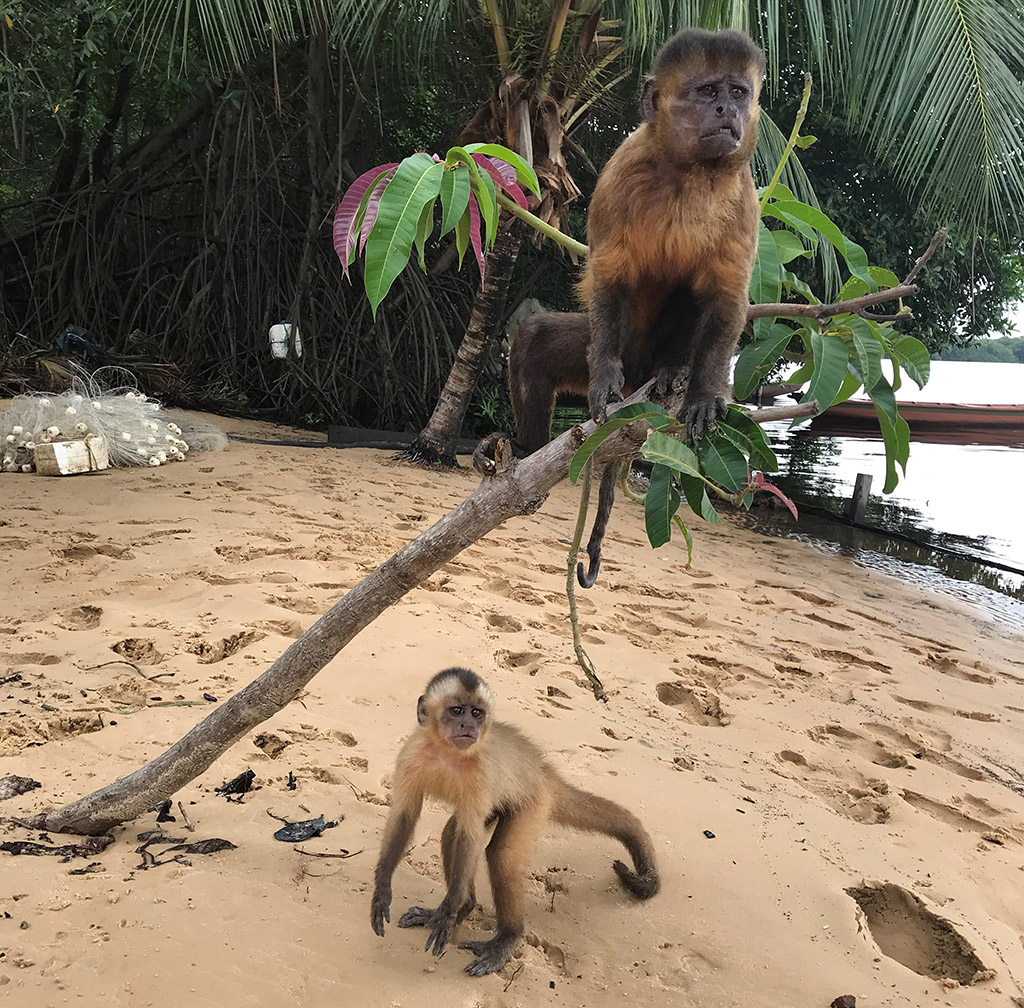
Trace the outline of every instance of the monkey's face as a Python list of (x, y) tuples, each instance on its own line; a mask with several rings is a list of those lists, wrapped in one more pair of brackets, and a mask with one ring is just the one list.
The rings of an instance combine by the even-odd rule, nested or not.
[(473, 705), (472, 698), (450, 698), (440, 712), (438, 728), (441, 735), (449, 740), (458, 750), (468, 750), (477, 743), (485, 730), (487, 714), (485, 707)]
[(681, 77), (670, 75), (665, 89), (656, 86), (645, 107), (645, 112), (649, 108), (665, 150), (684, 163), (714, 161), (734, 155), (748, 156), (752, 148), (751, 127), (757, 112), (757, 88), (751, 75), (743, 72), (721, 72), (712, 70)]

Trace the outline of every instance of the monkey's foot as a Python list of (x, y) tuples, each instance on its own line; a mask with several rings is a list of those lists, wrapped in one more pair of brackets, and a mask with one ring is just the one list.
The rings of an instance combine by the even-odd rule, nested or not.
[(506, 965), (520, 943), (520, 936), (516, 934), (500, 934), (488, 941), (466, 941), (459, 944), (457, 948), (471, 951), (475, 956), (474, 960), (464, 969), (471, 976), (482, 976), (499, 971)]
[(715, 396), (701, 398), (686, 408), (680, 418), (685, 421), (687, 438), (691, 441), (702, 436), (715, 428), (717, 420), (726, 416), (729, 411), (723, 398)]
[(524, 457), (523, 452), (519, 451), (506, 435), (496, 432), (482, 439), (475, 449), (472, 457), (474, 468), (484, 476), (494, 476), (507, 470), (511, 465), (514, 458)]
[(406, 928), (420, 926), (427, 926), (431, 921), (436, 911), (431, 909), (416, 906), (408, 909), (400, 918), (397, 923), (397, 927)]

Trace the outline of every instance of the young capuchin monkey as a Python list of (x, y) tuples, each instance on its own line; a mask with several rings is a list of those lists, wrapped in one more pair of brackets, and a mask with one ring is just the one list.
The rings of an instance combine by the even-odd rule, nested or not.
[(511, 725), (492, 721), (493, 698), (486, 684), (472, 670), (451, 667), (432, 677), (417, 705), (418, 727), (399, 753), (394, 776), (391, 809), (376, 870), (370, 920), (375, 933), (382, 936), (390, 916), (392, 874), (408, 847), (425, 796), (447, 802), (454, 812), (441, 833), (442, 854), (447, 893), (436, 910), (413, 906), (399, 918), (398, 927), (429, 927), (426, 949), (440, 956), (457, 926), (475, 907), (474, 877), (482, 852), (486, 857), (497, 920), (497, 935), (488, 941), (463, 941), (458, 947), (475, 953), (465, 972), (478, 977), (501, 970), (518, 947), (524, 930), (525, 873), (532, 846), (548, 821), (620, 840), (632, 858), (633, 869), (617, 859), (612, 865), (626, 889), (641, 900), (655, 896), (660, 886), (651, 839), (635, 816), (616, 803), (571, 786), (549, 764), (540, 750)]

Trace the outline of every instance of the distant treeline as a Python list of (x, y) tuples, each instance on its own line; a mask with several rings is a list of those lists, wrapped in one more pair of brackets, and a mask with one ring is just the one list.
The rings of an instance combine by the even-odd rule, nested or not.
[(964, 346), (950, 348), (942, 352), (938, 359), (950, 361), (967, 361), (1024, 363), (1024, 337), (1002, 337), (1004, 338), (982, 339), (976, 340)]

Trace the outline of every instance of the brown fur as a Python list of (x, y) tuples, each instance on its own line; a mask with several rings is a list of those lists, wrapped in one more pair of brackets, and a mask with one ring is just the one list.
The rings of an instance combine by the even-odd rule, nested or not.
[[(619, 840), (630, 853), (634, 869), (617, 860), (613, 866), (625, 887), (639, 899), (651, 898), (660, 888), (651, 840), (636, 817), (617, 804), (571, 786), (550, 766), (540, 749), (510, 725), (491, 721), (492, 703), (487, 685), (468, 669), (450, 669), (434, 677), (417, 707), (420, 725), (399, 753), (394, 776), (392, 806), (376, 871), (370, 923), (381, 936), (390, 913), (392, 875), (409, 843), (425, 797), (437, 798), (454, 810), (442, 833), (442, 853), (447, 893), (437, 909), (411, 907), (398, 922), (400, 927), (423, 926), (431, 928), (426, 948), (440, 955), (456, 927), (476, 905), (473, 878), (482, 852), (486, 856), (499, 930), (493, 939), (460, 943), (476, 955), (465, 971), (477, 976), (501, 970), (519, 944), (524, 930), (524, 883), (531, 848), (548, 820), (577, 829), (605, 834)], [(452, 740), (477, 728), (477, 739), (461, 749)], [(484, 711), (483, 718), (475, 718), (474, 711)], [(488, 841), (487, 827), (495, 824)]]
[(690, 374), (682, 417), (698, 436), (723, 413), (729, 361), (745, 321), (749, 281), (756, 251), (758, 207), (749, 161), (756, 142), (763, 57), (748, 37), (736, 32), (711, 33), (691, 28), (676, 35), (661, 50), (645, 88), (642, 103), (645, 121), (616, 151), (598, 178), (588, 217), (589, 254), (578, 292), (588, 310), (591, 332), (588, 361), (590, 410), (595, 421), (605, 418), (607, 403), (654, 376), (662, 393), (685, 368)]

